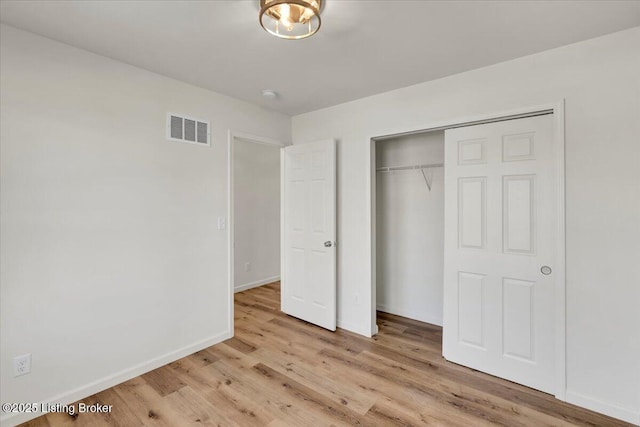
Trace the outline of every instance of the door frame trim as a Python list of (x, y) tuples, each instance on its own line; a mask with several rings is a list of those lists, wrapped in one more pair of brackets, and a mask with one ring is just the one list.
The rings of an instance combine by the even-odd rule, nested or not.
[(455, 119), (429, 123), (413, 129), (403, 129), (384, 135), (370, 137), (370, 154), (369, 171), (367, 179), (369, 186), (368, 199), (369, 213), (368, 217), (370, 258), (371, 308), (371, 336), (378, 332), (376, 321), (376, 166), (375, 145), (377, 141), (408, 135), (453, 128), (534, 116), (544, 114), (553, 114), (554, 134), (553, 144), (556, 172), (556, 210), (555, 214), (557, 221), (556, 234), (557, 238), (554, 271), (555, 302), (554, 313), (555, 340), (554, 344), (555, 360), (555, 398), (566, 402), (566, 276), (565, 263), (566, 259), (565, 244), (566, 237), (565, 224), (566, 219), (565, 212), (565, 100), (561, 99), (557, 102), (473, 116), (461, 117)]
[(281, 148), (290, 145), (275, 139), (253, 135), (248, 133), (240, 132), (229, 129), (227, 140), (227, 240), (228, 262), (227, 266), (228, 284), (228, 310), (229, 314), (228, 321), (229, 338), (234, 336), (234, 296), (235, 292), (234, 279), (234, 246), (235, 242), (234, 235), (234, 182), (233, 178), (234, 174), (234, 146), (233, 142), (238, 139), (258, 144), (273, 146)]

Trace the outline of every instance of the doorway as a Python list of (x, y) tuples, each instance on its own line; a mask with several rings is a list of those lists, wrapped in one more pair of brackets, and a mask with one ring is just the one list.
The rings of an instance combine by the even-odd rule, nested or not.
[[(412, 229), (427, 231), (428, 216), (416, 186), (420, 176), (428, 189), (433, 189), (434, 179), (422, 173), (435, 159), (422, 158), (417, 152), (411, 153), (411, 137), (414, 143), (426, 134), (445, 131), (444, 192), (445, 196), (443, 294), (443, 354), (448, 360), (554, 394), (564, 400), (565, 381), (564, 334), (564, 165), (563, 104), (542, 108), (452, 122), (405, 134), (390, 135), (372, 139), (372, 273), (373, 319), (377, 309), (436, 324), (437, 318), (429, 322), (420, 311), (437, 311), (438, 305), (431, 301), (413, 301), (411, 295), (421, 298), (416, 286), (437, 289), (437, 280), (428, 280), (424, 270), (431, 260), (417, 254), (419, 264), (403, 269), (410, 261), (401, 258), (403, 249), (416, 257), (415, 249), (429, 239), (438, 240), (438, 226), (418, 238), (409, 234)], [(384, 164), (390, 153), (387, 143), (407, 153), (405, 158), (416, 160), (402, 165)], [(422, 279), (409, 294), (402, 295), (414, 278)], [(388, 301), (414, 307), (402, 313)], [(407, 206), (425, 212), (419, 226), (420, 215), (407, 211)], [(399, 286), (391, 290), (384, 288), (392, 280)], [(391, 207), (395, 213), (384, 213), (384, 207)], [(406, 246), (398, 251), (393, 244)], [(428, 268), (437, 273), (437, 265)]]
[(280, 194), (281, 188), (280, 151), (284, 144), (270, 139), (244, 134), (230, 132), (228, 144), (229, 190), (229, 249), (230, 331), (233, 331), (234, 293), (243, 291), (275, 282), (280, 281)]

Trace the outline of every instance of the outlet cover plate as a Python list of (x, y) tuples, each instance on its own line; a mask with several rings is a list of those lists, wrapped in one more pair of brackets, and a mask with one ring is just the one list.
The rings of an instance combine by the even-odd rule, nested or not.
[(14, 377), (24, 375), (30, 373), (31, 363), (31, 353), (14, 357), (13, 361), (14, 363)]

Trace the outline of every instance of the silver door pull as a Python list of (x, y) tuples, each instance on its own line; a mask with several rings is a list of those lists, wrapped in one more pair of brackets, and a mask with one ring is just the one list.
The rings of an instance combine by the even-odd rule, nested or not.
[(552, 273), (552, 269), (548, 266), (542, 266), (540, 270), (543, 275), (550, 275)]
[(324, 244), (324, 246), (328, 248), (331, 247), (332, 247), (333, 244), (332, 241), (325, 241)]

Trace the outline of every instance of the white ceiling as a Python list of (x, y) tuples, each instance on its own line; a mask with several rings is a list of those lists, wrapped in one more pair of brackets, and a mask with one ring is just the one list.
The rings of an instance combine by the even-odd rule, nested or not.
[[(640, 25), (640, 1), (403, 1), (325, 0), (320, 31), (311, 38), (299, 41), (280, 40), (266, 33), (258, 23), (258, 0), (202, 1), (19, 1), (2, 0), (0, 4), (0, 18), (4, 23), (180, 80), (292, 115), (488, 65)], [(262, 89), (275, 89), (281, 96), (275, 100), (262, 99)]]

